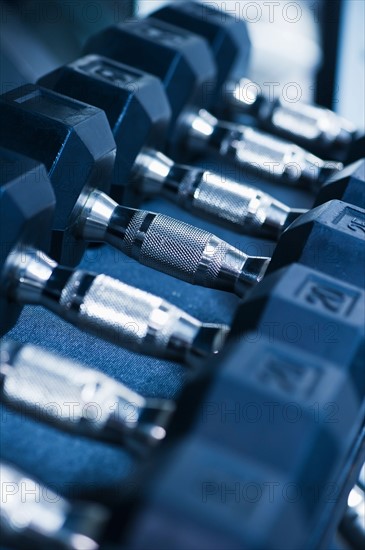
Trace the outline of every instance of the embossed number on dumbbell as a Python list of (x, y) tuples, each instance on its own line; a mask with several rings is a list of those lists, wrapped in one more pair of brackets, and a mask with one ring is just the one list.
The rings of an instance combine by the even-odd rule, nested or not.
[(49, 95), (45, 98), (44, 95), (40, 89), (30, 89), (30, 87), (24, 87), (25, 91), (24, 94), (19, 94), (18, 97), (14, 98), (14, 102), (23, 105), (29, 103), (34, 111), (42, 115), (44, 110), (53, 106), (53, 105), (62, 106), (64, 118), (67, 121), (73, 117), (78, 116), (79, 112), (83, 110), (85, 106), (75, 102), (72, 105), (67, 99), (60, 96), (57, 97)]
[(339, 286), (335, 287), (323, 282), (314, 280), (311, 277), (302, 288), (299, 295), (301, 295), (307, 303), (324, 309), (333, 313), (346, 316), (357, 300), (359, 295), (352, 292)]
[(152, 24), (146, 21), (137, 26), (132, 29), (138, 34), (152, 38), (162, 43), (170, 43), (178, 45), (182, 43), (185, 39), (189, 37), (188, 33), (184, 32), (179, 29), (174, 27), (174, 31), (171, 31), (162, 24), (160, 26), (158, 21), (156, 21)]
[(345, 207), (341, 213), (341, 214), (337, 216), (333, 223), (338, 224), (343, 227), (346, 227), (352, 231), (362, 236), (365, 236), (365, 215), (360, 211), (349, 207)]
[(348, 225), (349, 229), (350, 229), (356, 232), (358, 231), (362, 231), (365, 235), (365, 222), (358, 219), (359, 218), (354, 218), (350, 221)]
[(120, 85), (129, 84), (136, 81), (140, 78), (139, 74), (131, 72), (117, 68), (115, 64), (108, 63), (107, 61), (100, 59), (89, 62), (83, 65), (80, 64), (78, 68), (80, 70), (87, 74), (93, 74), (106, 80), (111, 82), (116, 85)]
[(277, 356), (271, 355), (265, 363), (260, 364), (255, 372), (256, 378), (266, 386), (279, 392), (289, 394), (293, 397), (298, 395), (307, 396), (311, 394), (318, 384), (321, 378), (321, 371), (308, 364), (295, 363), (290, 359), (286, 360), (277, 354)]

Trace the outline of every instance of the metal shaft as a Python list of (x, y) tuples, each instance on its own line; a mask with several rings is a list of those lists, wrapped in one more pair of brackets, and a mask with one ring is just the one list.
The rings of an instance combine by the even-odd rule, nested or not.
[(150, 195), (161, 194), (178, 205), (198, 216), (227, 227), (236, 232), (260, 236), (276, 240), (291, 222), (306, 211), (299, 209), (291, 209), (268, 194), (258, 189), (218, 175), (209, 171), (194, 167), (177, 164), (163, 154), (151, 149), (146, 149), (137, 157), (135, 172), (135, 178), (142, 191)]
[(164, 438), (169, 420), (174, 410), (173, 402), (162, 399), (151, 399), (145, 398), (118, 382), (95, 370), (45, 351), (38, 347), (30, 345), (23, 345), (8, 341), (0, 341), (0, 399), (9, 406), (35, 418), (55, 425), (64, 430), (98, 439), (108, 440), (120, 445), (126, 445), (138, 450), (157, 443)]
[(224, 99), (225, 104), (230, 114), (247, 114), (256, 118), (262, 128), (274, 134), (281, 136), (302, 146), (322, 157), (326, 157), (337, 160), (345, 160), (350, 146), (356, 135), (356, 128), (352, 123), (326, 108), (301, 102), (285, 102), (279, 98), (272, 99), (263, 94), (259, 88), (247, 78), (243, 78), (239, 82), (227, 84)]
[(186, 128), (188, 133), (187, 146), (194, 152), (212, 151), (246, 169), (252, 170), (269, 178), (297, 186), (309, 187), (316, 192), (326, 180), (335, 172), (343, 168), (342, 164), (334, 161), (324, 161), (298, 146), (250, 127), (226, 122), (222, 122), (203, 109), (197, 112), (190, 113), (186, 118)]
[(52, 549), (63, 550), (95, 550), (99, 548), (98, 540), (106, 525), (109, 514), (105, 508), (95, 504), (83, 503), (73, 504), (47, 487), (39, 483), (26, 473), (19, 470), (9, 464), (0, 462), (0, 481), (1, 497), (0, 518), (1, 538), (2, 544), (14, 548), (34, 550), (48, 550)]
[(94, 241), (107, 242), (142, 264), (192, 284), (230, 292), (243, 296), (250, 287), (256, 284), (263, 278), (270, 259), (265, 257), (255, 257), (249, 256), (217, 237), (213, 234), (164, 215), (142, 210), (137, 210), (117, 205), (114, 201), (95, 189), (86, 202), (79, 226), (80, 237)]
[(44, 306), (82, 330), (129, 350), (186, 363), (191, 366), (199, 365), (201, 360), (218, 351), (222, 346), (228, 330), (227, 326), (203, 324), (180, 309), (161, 298), (127, 285), (106, 275), (99, 275), (80, 270), (72, 270), (59, 266), (41, 251), (28, 251), (24, 253), (14, 253), (8, 263), (8, 292), (9, 298), (18, 302)]

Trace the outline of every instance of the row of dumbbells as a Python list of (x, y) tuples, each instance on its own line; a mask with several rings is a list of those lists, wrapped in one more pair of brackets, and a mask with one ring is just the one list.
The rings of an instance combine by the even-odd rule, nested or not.
[[(175, 407), (170, 401), (145, 399), (104, 375), (27, 345), (2, 344), (2, 401), (23, 413), (76, 434), (112, 442), (136, 452), (167, 438), (147, 471), (140, 471), (135, 494), (129, 495), (111, 519), (119, 523), (118, 543), (127, 548), (168, 548), (168, 543), (181, 550), (202, 541), (208, 547), (240, 548), (243, 542), (250, 548), (318, 548), (329, 543), (334, 531), (323, 531), (330, 519), (333, 527), (340, 519), (338, 508), (343, 512), (350, 487), (347, 475), (354, 484), (355, 464), (360, 456), (365, 409), (364, 328), (364, 290), (299, 264), (294, 265), (267, 277), (240, 307), (232, 328), (233, 336), (221, 356), (208, 364), (198, 378), (189, 383)], [(2, 480), (9, 481), (3, 508), (5, 530), (31, 548), (49, 548), (50, 542), (63, 548), (78, 548), (72, 543), (75, 532), (89, 537), (108, 536), (109, 531), (103, 532), (106, 511), (93, 505), (71, 506), (42, 487), (33, 484), (25, 474), (16, 474), (5, 465)], [(41, 499), (27, 510), (31, 521), (19, 528), (18, 516), (25, 514), (20, 492), (14, 488), (18, 478)], [(43, 512), (48, 505), (56, 519), (57, 530), (45, 532)], [(96, 419), (88, 403), (97, 404), (103, 415)], [(78, 403), (77, 409), (62, 408), (63, 401)], [(50, 407), (48, 403), (60, 403), (62, 414)], [(171, 541), (171, 524), (175, 535)]]
[[(197, 367), (222, 346), (229, 327), (206, 326), (166, 302), (104, 277), (61, 267), (44, 254), (50, 238), (52, 255), (69, 266), (78, 264), (88, 241), (108, 242), (144, 264), (187, 281), (244, 295), (247, 289), (261, 281), (267, 271), (276, 271), (250, 295), (232, 328), (232, 343), (251, 330), (282, 322), (281, 299), (290, 304), (290, 316), (303, 300), (309, 304), (308, 320), (324, 324), (327, 315), (342, 316), (352, 329), (340, 330), (341, 340), (329, 358), (328, 346), (310, 348), (317, 371), (327, 360), (330, 370), (341, 365), (345, 379), (354, 404), (353, 419), (355, 428), (364, 393), (360, 354), (363, 337), (361, 328), (364, 252), (364, 170), (362, 161), (346, 168), (324, 162), (287, 143), (269, 137), (251, 129), (220, 122), (204, 110), (204, 87), (202, 67), (207, 67), (207, 45), (197, 37), (153, 18), (108, 30), (89, 42), (89, 50), (132, 64), (133, 68), (92, 54), (41, 79), (42, 87), (31, 85), (2, 96), (0, 107), (4, 121), (1, 131), (2, 161), (2, 235), (6, 235), (2, 253), (2, 314), (3, 333), (14, 324), (22, 303), (40, 303), (86, 330), (139, 352), (173, 358)], [(273, 258), (252, 258), (210, 234), (168, 217), (132, 208), (147, 195), (160, 192), (196, 213), (241, 231), (278, 238), (291, 221), (302, 212), (293, 211), (258, 190), (233, 181), (220, 181), (219, 175), (177, 164), (160, 152), (168, 147), (174, 158), (207, 148), (256, 171), (276, 167), (269, 175), (318, 186), (329, 169), (338, 171), (317, 195), (318, 205), (332, 198), (347, 201), (328, 203), (300, 217), (281, 237)], [(68, 365), (58, 371), (60, 387), (78, 378), (83, 381), (75, 390), (80, 393), (86, 377), (103, 389), (101, 395), (139, 403), (137, 417), (132, 424), (111, 413), (98, 430), (85, 419), (82, 425), (62, 418), (60, 424), (91, 435), (125, 443), (162, 440), (173, 408), (170, 402), (146, 400), (93, 371), (77, 375), (77, 366)], [(4, 365), (3, 398), (10, 404), (23, 407), (21, 387), (30, 383), (36, 370), (45, 378), (58, 375), (50, 358), (12, 344), (5, 345)], [(173, 17), (185, 10), (174, 6), (157, 15)], [(187, 5), (188, 20), (196, 20), (199, 7)], [(261, 167), (252, 155), (253, 143), (258, 156), (269, 155)], [(339, 134), (348, 148), (352, 138), (344, 128)], [(283, 272), (276, 269), (296, 261), (308, 267), (294, 266)], [(340, 457), (334, 453), (325, 463), (330, 473), (329, 460), (338, 465)], [(336, 261), (321, 251), (332, 251), (336, 246)], [(348, 296), (357, 297), (357, 307), (350, 307)], [(162, 83), (139, 69), (151, 71), (162, 79)], [(104, 193), (110, 190), (122, 207)], [(204, 62), (195, 72), (191, 68), (203, 58)], [(341, 452), (349, 449), (352, 433)], [(125, 328), (138, 325), (138, 334)], [(259, 361), (255, 354), (247, 368)], [(218, 31), (233, 30), (231, 23)], [(343, 315), (347, 305), (353, 316)], [(289, 346), (289, 353), (297, 353), (297, 347)], [(33, 403), (26, 402), (30, 414)], [(46, 419), (54, 422), (51, 412)]]

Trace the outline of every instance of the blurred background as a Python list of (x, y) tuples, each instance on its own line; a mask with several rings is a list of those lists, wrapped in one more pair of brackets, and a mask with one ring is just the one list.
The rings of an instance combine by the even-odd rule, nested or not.
[[(365, 129), (364, 83), (365, 79), (365, 45), (364, 38), (365, 2), (361, 0), (271, 0), (267, 1), (225, 0), (203, 0), (208, 4), (228, 10), (232, 14), (246, 19), (253, 44), (250, 73), (250, 77), (268, 92), (278, 93), (282, 90), (289, 90), (288, 84), (295, 83), (290, 89), (293, 95), (300, 89), (301, 100), (313, 100), (322, 105), (332, 108), (355, 123), (359, 129)], [(40, 76), (61, 64), (72, 60), (78, 56), (85, 41), (89, 36), (107, 25), (146, 15), (167, 2), (159, 0), (0, 0), (1, 10), (0, 16), (1, 56), (0, 80), (2, 93), (25, 82), (33, 82)]]

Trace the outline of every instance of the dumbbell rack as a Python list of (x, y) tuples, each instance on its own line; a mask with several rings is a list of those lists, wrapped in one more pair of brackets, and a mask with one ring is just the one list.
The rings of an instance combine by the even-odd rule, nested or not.
[[(151, 455), (151, 468), (138, 480), (142, 484), (146, 482), (148, 496), (150, 477), (162, 475), (165, 457), (174, 461), (173, 448), (183, 442), (182, 434), (194, 420), (191, 405), (201, 389), (213, 381), (216, 373), (225, 369), (226, 351), (207, 366), (207, 372), (188, 384), (186, 368), (172, 363), (138, 356), (106, 343), (101, 343), (52, 317), (42, 310), (36, 311), (25, 308), (18, 323), (8, 336), (17, 340), (39, 344), (63, 355), (67, 354), (114, 377), (146, 395), (176, 398), (178, 403), (178, 420), (167, 446)], [(3, 409), (2, 433), (4, 444), (4, 457), (29, 471), (67, 496), (80, 498), (89, 498), (104, 502), (114, 508), (114, 518), (117, 524), (122, 514), (129, 506), (129, 500), (120, 505), (124, 485), (129, 483), (131, 460), (127, 452), (102, 444), (75, 438)], [(191, 286), (150, 270), (106, 247), (89, 248), (81, 267), (104, 273), (164, 297), (206, 321), (231, 323), (239, 304), (238, 299), (221, 292)], [(317, 518), (310, 540), (312, 548), (328, 548), (343, 512), (349, 491), (356, 481), (361, 466), (365, 459), (365, 428), (361, 427), (353, 441), (352, 450), (342, 468), (338, 483), (340, 490), (335, 502), (328, 502)], [(241, 236), (198, 219), (161, 199), (145, 202), (142, 207), (154, 211), (161, 212), (208, 230), (212, 230), (219, 236), (237, 247), (258, 255), (271, 255), (275, 243), (252, 237)], [(307, 208), (312, 205), (313, 197), (307, 192), (274, 185), (248, 174), (239, 174), (235, 169), (234, 176), (250, 182), (293, 207)], [(232, 176), (232, 167), (207, 157), (197, 161), (197, 165), (204, 164), (228, 177)], [(127, 536), (133, 541), (133, 522)], [(179, 394), (183, 386), (187, 387), (179, 399)], [(181, 518), (182, 525), (185, 517), (183, 512)], [(137, 533), (138, 521), (135, 527)]]

